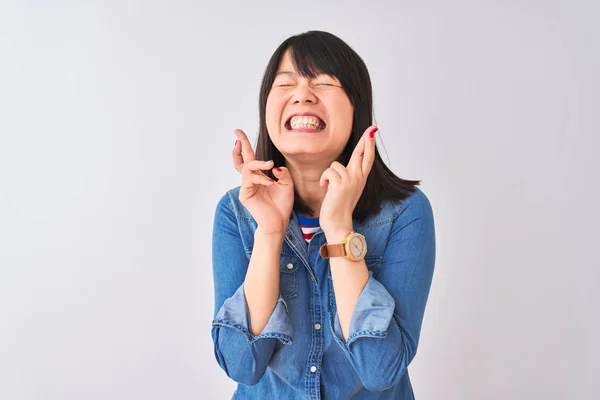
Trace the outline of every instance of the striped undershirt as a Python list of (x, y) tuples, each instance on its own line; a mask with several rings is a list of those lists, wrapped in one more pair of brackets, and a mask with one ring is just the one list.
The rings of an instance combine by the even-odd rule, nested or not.
[(303, 216), (297, 212), (296, 212), (304, 237), (307, 243), (309, 243), (315, 233), (319, 228), (319, 217), (311, 218)]

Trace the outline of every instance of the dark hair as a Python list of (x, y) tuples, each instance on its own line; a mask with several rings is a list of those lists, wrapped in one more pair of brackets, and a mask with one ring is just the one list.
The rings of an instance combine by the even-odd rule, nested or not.
[[(292, 63), (300, 76), (313, 78), (320, 73), (335, 76), (340, 82), (352, 105), (354, 111), (351, 135), (338, 161), (344, 165), (348, 163), (355, 147), (364, 132), (373, 123), (371, 80), (365, 63), (355, 51), (342, 40), (333, 34), (322, 31), (310, 31), (287, 38), (275, 51), (268, 62), (264, 73), (259, 96), (259, 130), (256, 148), (256, 159), (273, 160), (275, 165), (285, 165), (285, 157), (275, 146), (269, 136), (266, 125), (266, 104), (281, 58), (289, 47)], [(376, 148), (374, 163), (361, 196), (354, 210), (353, 217), (361, 222), (370, 215), (378, 213), (384, 200), (398, 201), (404, 199), (414, 192), (421, 181), (404, 180), (396, 176), (384, 163)], [(294, 209), (305, 214), (315, 215), (295, 189)], [(266, 175), (274, 179), (273, 173), (269, 170)]]

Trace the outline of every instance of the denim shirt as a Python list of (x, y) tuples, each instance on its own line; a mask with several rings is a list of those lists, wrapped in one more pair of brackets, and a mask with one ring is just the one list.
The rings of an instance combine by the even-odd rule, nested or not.
[(432, 207), (424, 192), (417, 187), (404, 201), (384, 202), (380, 211), (362, 222), (353, 221), (353, 230), (365, 236), (368, 248), (365, 260), (369, 273), (369, 279), (359, 297), (351, 318), (348, 338), (344, 341), (337, 311), (333, 283), (328, 260), (320, 257), (318, 248), (327, 241), (320, 227), (309, 244), (305, 241), (296, 214), (292, 213), (282, 247), (280, 259), (280, 294), (275, 308), (263, 331), (257, 336), (252, 334), (243, 284), (252, 252), (256, 222), (239, 200), (239, 186), (228, 191), (219, 201), (215, 211), (212, 254), (215, 295), (214, 317), (211, 330), (216, 360), (229, 377), (238, 383), (232, 399), (282, 400), (309, 399), (343, 400), (348, 399), (415, 399), (407, 369), (416, 353), (424, 313), (433, 275), (435, 259), (435, 234)]

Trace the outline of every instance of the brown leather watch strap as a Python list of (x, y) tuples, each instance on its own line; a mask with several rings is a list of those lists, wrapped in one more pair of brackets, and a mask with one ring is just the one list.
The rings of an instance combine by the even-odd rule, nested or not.
[(345, 244), (341, 243), (343, 244), (323, 244), (320, 249), (320, 253), (321, 257), (325, 258), (336, 257), (346, 257)]

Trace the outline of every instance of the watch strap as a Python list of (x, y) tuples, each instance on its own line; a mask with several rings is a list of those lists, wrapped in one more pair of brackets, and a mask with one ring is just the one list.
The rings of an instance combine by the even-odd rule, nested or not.
[(320, 250), (320, 254), (322, 258), (339, 257), (345, 257), (346, 255), (345, 243), (337, 244), (328, 244), (326, 243), (321, 246)]

